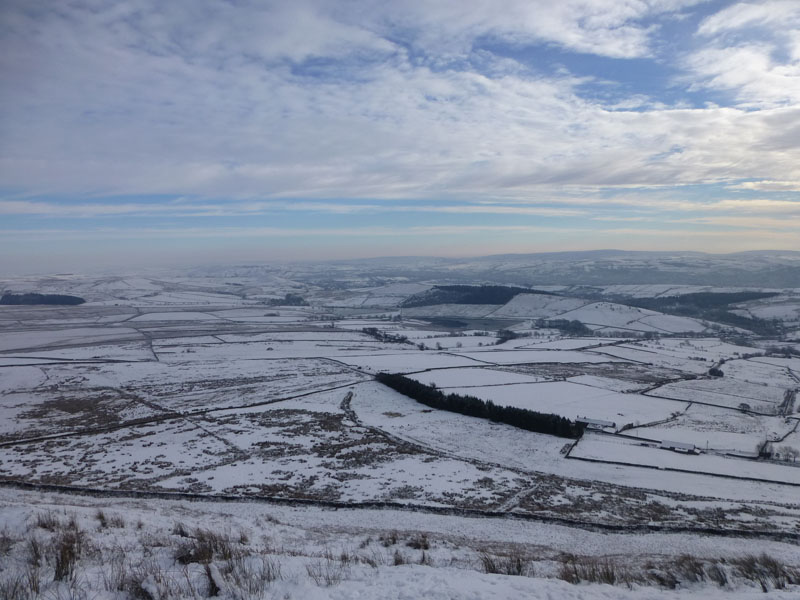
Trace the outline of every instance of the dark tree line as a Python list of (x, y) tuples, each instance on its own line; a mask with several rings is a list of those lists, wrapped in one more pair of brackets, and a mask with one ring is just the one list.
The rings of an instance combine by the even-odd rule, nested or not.
[(782, 355), (788, 358), (795, 356), (800, 356), (800, 350), (797, 349), (791, 346), (786, 346), (782, 347), (778, 346), (769, 346), (766, 352), (770, 355)]
[(490, 401), (486, 401), (476, 397), (450, 393), (446, 394), (432, 386), (423, 384), (400, 374), (379, 373), (376, 377), (377, 381), (429, 407), (486, 419), (510, 425), (530, 431), (574, 439), (579, 438), (583, 434), (584, 426), (558, 415), (542, 413), (522, 408), (499, 406)]
[(577, 320), (557, 319), (545, 320), (547, 319), (537, 319), (536, 324), (537, 328), (550, 328), (557, 329), (562, 333), (566, 335), (583, 336), (591, 336), (595, 333), (581, 322)]
[(496, 344), (500, 345), (508, 341), (521, 337), (520, 334), (508, 329), (502, 329), (497, 332), (497, 340)]
[(674, 296), (665, 296), (650, 298), (639, 298), (632, 300), (628, 300), (628, 304), (659, 311), (670, 309), (677, 310), (684, 309), (688, 312), (705, 309), (718, 308), (733, 304), (778, 296), (776, 292), (756, 292), (744, 291), (742, 292), (703, 292), (686, 294)]
[(409, 344), (414, 344), (406, 336), (400, 335), (395, 335), (384, 332), (374, 327), (367, 327), (360, 330), (365, 334), (370, 336), (381, 342), (387, 342)]
[(81, 297), (58, 294), (47, 294), (29, 293), (19, 294), (5, 293), (0, 299), (0, 305), (77, 305), (82, 304), (86, 301)]

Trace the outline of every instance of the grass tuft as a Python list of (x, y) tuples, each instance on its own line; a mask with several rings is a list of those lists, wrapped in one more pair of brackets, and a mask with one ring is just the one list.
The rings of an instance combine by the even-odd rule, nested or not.
[(43, 513), (37, 513), (35, 519), (35, 526), (50, 531), (55, 531), (61, 527), (61, 522), (57, 515), (51, 511)]
[(494, 555), (485, 551), (481, 552), (479, 557), (482, 569), (485, 573), (510, 575), (519, 576), (533, 576), (532, 567), (529, 559), (522, 554), (517, 548), (513, 548), (509, 554), (500, 556)]

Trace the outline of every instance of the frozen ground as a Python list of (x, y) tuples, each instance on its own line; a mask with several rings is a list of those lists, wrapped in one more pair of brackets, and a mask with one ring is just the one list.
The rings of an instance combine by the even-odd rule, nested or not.
[[(758, 540), (743, 545), (740, 540), (680, 534), (615, 535), (540, 523), (378, 510), (322, 510), (311, 507), (270, 506), (257, 503), (219, 503), (99, 498), (0, 490), (0, 516), (4, 522), (0, 587), (9, 591), (16, 580), (26, 589), (35, 583), (43, 597), (115, 599), (130, 597), (190, 598), (211, 596), (214, 584), (222, 597), (301, 599), (389, 598), (491, 599), (529, 598), (579, 600), (617, 599), (764, 598), (787, 600), (796, 596), (796, 585), (778, 580), (779, 591), (768, 577), (744, 576), (749, 557), (767, 556), (793, 577), (792, 565), (800, 562), (796, 545)], [(68, 570), (57, 571), (59, 548), (79, 549)], [(616, 585), (593, 581), (600, 566)], [(212, 540), (207, 553), (194, 554), (206, 540)], [(515, 575), (491, 572), (510, 567)], [(722, 586), (711, 575), (722, 573)]]
[[(672, 337), (652, 340), (596, 337), (568, 338), (521, 320), (514, 329), (523, 336), (498, 345), (497, 328), (473, 323), (461, 330), (365, 309), (396, 306), (428, 284), (403, 283), (332, 292), (275, 275), (266, 283), (237, 270), (228, 281), (212, 278), (57, 278), (46, 291), (85, 294), (91, 302), (77, 307), (0, 307), (0, 479), (6, 484), (31, 483), (43, 486), (38, 492), (0, 487), (0, 516), (12, 542), (6, 551), (0, 524), (0, 586), (27, 558), (24, 537), (33, 532), (45, 542), (57, 533), (35, 526), (40, 511), (73, 514), (99, 551), (81, 559), (81, 581), (94, 598), (120, 598), (105, 587), (100, 561), (110, 560), (116, 547), (128, 548), (132, 570), (154, 556), (169, 581), (179, 576), (201, 596), (208, 590), (205, 566), (191, 562), (187, 577), (172, 557), (181, 536), (170, 533), (176, 521), (233, 534), (247, 528), (253, 556), (266, 554), (282, 564), (283, 575), (267, 585), (263, 597), (332, 598), (363, 597), (546, 597), (561, 598), (730, 596), (761, 594), (761, 587), (725, 562), (730, 581), (721, 592), (708, 577), (716, 561), (763, 551), (796, 568), (797, 547), (785, 542), (800, 535), (799, 471), (790, 449), (800, 449), (796, 392), (800, 385), (800, 359), (764, 355), (761, 348), (731, 344), (714, 337)], [(440, 389), (543, 412), (608, 420), (617, 425), (576, 442), (428, 408), (377, 383), (372, 377), (378, 371), (401, 372)], [(701, 559), (702, 581), (678, 581), (675, 589), (647, 578), (609, 586), (586, 582), (576, 586), (557, 578), (573, 554), (627, 565), (633, 555), (637, 573), (690, 552)], [(656, 317), (605, 303), (564, 304), (564, 298), (538, 295), (543, 306), (518, 301), (515, 314), (558, 307), (583, 318), (600, 311), (615, 330)], [(527, 569), (524, 578), (485, 573), (481, 553), (507, 558), (522, 547)], [(690, 456), (659, 448), (662, 440), (696, 445), (704, 453)], [(125, 528), (101, 526), (97, 507), (122, 516)], [(318, 585), (309, 568), (334, 569), (338, 584)], [(434, 540), (426, 555), (405, 543), (422, 533)], [(66, 588), (51, 585), (53, 562), (39, 565), (53, 599)], [(286, 293), (306, 295), (310, 306), (279, 306)], [(56, 489), (116, 494), (113, 498), (54, 494)], [(773, 460), (755, 459), (765, 442), (780, 450)], [(188, 493), (212, 500), (224, 496), (251, 502), (188, 502)], [(166, 537), (149, 558), (140, 547), (161, 534)], [(343, 561), (342, 551), (381, 558)], [(731, 534), (753, 535), (746, 550)], [(328, 309), (365, 308), (349, 316)], [(712, 365), (725, 371), (721, 379), (707, 374)], [(459, 316), (485, 315), (473, 305)], [(383, 545), (396, 529), (400, 540)], [(214, 561), (223, 572), (228, 559)]]
[(653, 467), (661, 469), (671, 469), (716, 475), (722, 475), (777, 482), (786, 482), (800, 485), (800, 467), (792, 468), (777, 464), (765, 464), (722, 455), (706, 453), (698, 455), (672, 451), (666, 451), (642, 441), (611, 436), (586, 434), (571, 455), (577, 458), (585, 458), (618, 463), (627, 463)]

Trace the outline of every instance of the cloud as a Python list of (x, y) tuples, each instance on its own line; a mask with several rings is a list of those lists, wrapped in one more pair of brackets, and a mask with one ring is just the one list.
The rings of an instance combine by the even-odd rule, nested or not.
[(564, 0), (555, 4), (544, 0), (513, 0), (500, 6), (489, 0), (451, 0), (437, 3), (408, 2), (382, 3), (369, 3), (372, 7), (386, 9), (378, 23), (393, 25), (414, 32), (407, 40), (432, 54), (445, 57), (468, 54), (477, 39), (489, 37), (520, 45), (545, 42), (554, 44), (573, 51), (619, 58), (650, 56), (650, 35), (653, 26), (644, 24), (645, 19), (659, 13), (675, 11), (697, 2), (657, 2), (629, 0)]
[(465, 204), (449, 205), (372, 203), (368, 204), (355, 204), (338, 202), (278, 201), (216, 202), (178, 202), (158, 203), (104, 202), (69, 204), (59, 202), (0, 199), (0, 215), (30, 215), (63, 218), (97, 218), (127, 216), (148, 217), (153, 216), (186, 217), (228, 217), (265, 215), (283, 212), (307, 212), (311, 213), (348, 215), (352, 214), (401, 212), (405, 213), (478, 214), (549, 216), (557, 217), (586, 215), (585, 210), (560, 206), (482, 205)]
[(764, 43), (752, 43), (733, 47), (709, 47), (696, 53), (688, 59), (687, 63), (697, 80), (692, 89), (708, 88), (733, 92), (736, 98), (747, 106), (769, 106), (790, 104), (800, 101), (800, 59), (796, 58), (790, 62), (780, 62), (775, 59), (775, 46)]
[(763, 212), (767, 211), (774, 212), (800, 213), (800, 201), (783, 200), (764, 198), (750, 198), (746, 199), (726, 199), (707, 205), (707, 208), (713, 210), (734, 211), (757, 212)]
[(796, 192), (800, 191), (800, 181), (782, 181), (762, 180), (760, 181), (752, 181), (731, 185), (731, 189), (737, 189), (763, 191), (779, 191)]
[(698, 27), (697, 36), (703, 43), (698, 50), (688, 55), (685, 64), (691, 74), (694, 89), (705, 88), (730, 92), (741, 104), (756, 107), (796, 104), (800, 99), (800, 4), (792, 0), (767, 0), (760, 2), (745, 2), (733, 4), (706, 18)]
[(518, 252), (550, 251), (554, 249), (595, 248), (597, 239), (618, 249), (674, 249), (730, 252), (768, 247), (775, 248), (796, 249), (797, 230), (766, 223), (746, 223), (714, 224), (715, 228), (686, 231), (686, 223), (674, 222), (670, 226), (630, 227), (555, 227), (531, 225), (456, 225), (418, 226), (405, 229), (395, 227), (297, 228), (269, 227), (216, 227), (142, 228), (135, 230), (127, 228), (0, 230), (0, 248), (5, 241), (7, 251), (22, 244), (57, 243), (64, 253), (59, 259), (66, 257), (73, 243), (79, 245), (109, 243), (108, 258), (120, 254), (116, 244), (125, 243), (125, 248), (135, 247), (137, 252), (158, 254), (164, 247), (173, 252), (189, 252), (190, 261), (196, 263), (213, 256), (205, 246), (197, 241), (231, 240), (243, 248), (253, 244), (262, 249), (267, 245), (289, 248), (309, 245), (301, 240), (313, 240), (314, 246), (336, 252), (338, 257), (355, 256), (375, 256), (374, 249), (352, 246), (346, 254), (341, 254), (341, 244), (364, 242), (388, 244), (408, 255), (417, 255), (433, 247), (448, 248), (448, 253), (459, 256), (487, 254), (486, 246), (476, 244), (476, 240), (493, 240), (492, 248)]
[(775, 217), (741, 216), (729, 215), (725, 216), (697, 217), (671, 221), (674, 223), (691, 223), (696, 224), (729, 227), (751, 230), (785, 230), (797, 234), (800, 230), (800, 214), (796, 214), (795, 216), (790, 218), (784, 217), (779, 218)]
[(72, 204), (52, 201), (0, 199), (0, 215), (45, 217), (59, 219), (105, 219), (109, 222), (121, 217), (198, 218), (213, 220), (224, 218), (304, 215), (358, 215), (378, 220), (395, 213), (410, 215), (457, 215), (466, 219), (483, 215), (562, 218), (578, 224), (583, 218), (601, 222), (698, 223), (719, 223), (720, 213), (738, 219), (737, 214), (760, 215), (784, 215), (781, 227), (795, 227), (797, 223), (785, 217), (800, 216), (800, 201), (765, 198), (728, 198), (701, 203), (675, 199), (671, 194), (652, 191), (624, 193), (602, 198), (550, 195), (546, 202), (521, 201), (513, 203), (499, 203), (495, 201), (459, 202), (451, 204), (411, 203), (401, 200), (359, 203), (336, 201), (280, 200), (212, 201), (185, 198), (178, 200), (155, 202), (103, 201)]
[[(800, 179), (800, 90), (797, 86), (796, 2), (742, 3), (725, 8), (701, 22), (695, 37), (698, 48), (684, 57), (687, 87), (730, 91), (734, 106), (670, 104), (638, 93), (607, 104), (592, 91), (615, 83), (537, 66), (512, 57), (532, 47), (617, 60), (653, 58), (663, 23), (689, 12), (699, 2), (626, 0), (513, 1), (502, 5), (482, 0), (455, 2), (196, 2), (144, 3), (64, 2), (57, 7), (25, 2), (3, 2), (0, 23), (0, 70), (6, 83), (0, 92), (0, 184), (27, 197), (73, 197), (72, 202), (11, 200), (0, 203), (2, 214), (113, 218), (121, 215), (238, 216), (283, 211), (347, 214), (409, 210), (442, 214), (583, 217), (606, 206), (629, 206), (646, 210), (746, 210), (733, 203), (710, 209), (707, 202), (620, 193), (631, 188), (666, 189), (680, 197), (681, 186), (723, 184), (743, 190), (792, 191)], [(185, 204), (129, 201), (126, 197), (188, 194)]]
[(746, 27), (785, 26), (795, 24), (800, 20), (800, 10), (795, 0), (771, 0), (758, 2), (740, 2), (727, 7), (705, 18), (698, 28), (697, 33), (704, 36), (713, 36), (728, 32), (741, 30)]

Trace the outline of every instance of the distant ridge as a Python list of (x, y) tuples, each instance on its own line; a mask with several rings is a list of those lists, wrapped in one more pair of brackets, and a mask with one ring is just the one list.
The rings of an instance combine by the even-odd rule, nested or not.
[(394, 257), (330, 261), (324, 264), (342, 267), (358, 267), (364, 274), (376, 277), (405, 277), (453, 283), (480, 283), (493, 285), (550, 286), (593, 286), (659, 284), (759, 288), (800, 288), (800, 251), (786, 250), (747, 251), (727, 254), (715, 254), (692, 251), (640, 251), (601, 249), (595, 250), (492, 255), (468, 258)]

